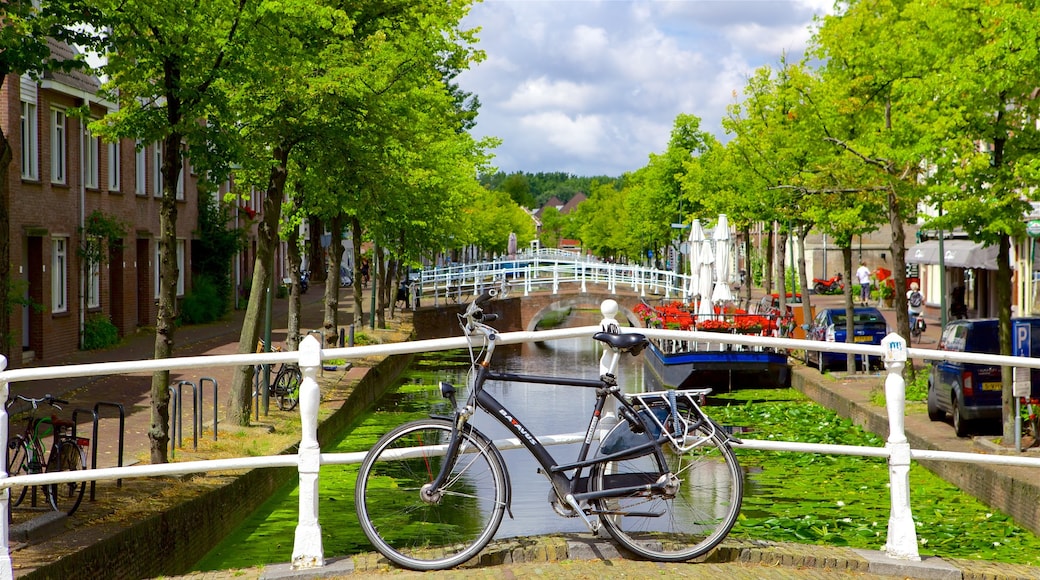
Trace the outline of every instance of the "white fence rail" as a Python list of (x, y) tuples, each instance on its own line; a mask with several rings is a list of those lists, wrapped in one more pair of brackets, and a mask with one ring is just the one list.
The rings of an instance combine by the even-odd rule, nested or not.
[(643, 296), (648, 294), (661, 295), (666, 299), (690, 299), (690, 276), (638, 265), (605, 263), (592, 258), (559, 251), (551, 253), (542, 250), (534, 253), (522, 253), (511, 259), (505, 258), (484, 262), (448, 265), (422, 270), (419, 274), (416, 290), (423, 300), (432, 298), (435, 306), (443, 302), (466, 302), (471, 295), (477, 295), (485, 288), (507, 280), (515, 290), (522, 290), (524, 297), (535, 291), (551, 291), (557, 294), (562, 287), (576, 288), (585, 293), (590, 284), (606, 285), (608, 291), (616, 293), (620, 287)]
[[(0, 481), (0, 580), (13, 579), (13, 561), (8, 547), (9, 533), (10, 487), (18, 485), (38, 485), (88, 480), (98, 481), (227, 470), (298, 466), (300, 482), (300, 512), (292, 559), (295, 570), (325, 566), (318, 515), (318, 480), (321, 464), (360, 463), (365, 453), (321, 453), (317, 440), (317, 416), (320, 397), (316, 376), (324, 359), (350, 359), (463, 348), (467, 345), (465, 337), (323, 350), (312, 335), (301, 342), (300, 352), (207, 356), (6, 370), (6, 359), (0, 358), (0, 400), (7, 400), (11, 383), (56, 378), (249, 365), (298, 361), (303, 375), (299, 406), (302, 419), (301, 443), (298, 454), (239, 458), (97, 469), (88, 471), (48, 473), (9, 477), (3, 472)], [(916, 534), (910, 508), (908, 472), (911, 459), (922, 459), (1040, 467), (1040, 459), (910, 449), (904, 432), (905, 386), (901, 373), (906, 358), (939, 359), (1040, 368), (1040, 359), (996, 356), (907, 348), (904, 340), (896, 334), (887, 336), (882, 347), (689, 331), (641, 329), (648, 337), (796, 349), (810, 349), (883, 356), (887, 369), (885, 388), (891, 434), (884, 448), (811, 444), (745, 439), (741, 448), (775, 451), (857, 455), (889, 458), (891, 509), (885, 552), (894, 559), (918, 560)], [(502, 333), (497, 341), (508, 344), (590, 336), (599, 329), (598, 325), (545, 331)], [(546, 444), (569, 443), (583, 440), (583, 433), (548, 436), (541, 439)], [(9, 439), (9, 417), (5, 408), (0, 405), (0, 442)], [(617, 312), (617, 304), (607, 300), (603, 308), (606, 319), (612, 319)], [(494, 442), (504, 448), (520, 446), (514, 438)]]

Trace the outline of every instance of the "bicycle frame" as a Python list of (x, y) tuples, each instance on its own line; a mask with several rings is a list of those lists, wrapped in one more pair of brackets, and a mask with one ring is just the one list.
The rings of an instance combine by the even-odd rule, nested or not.
[[(632, 493), (649, 491), (664, 492), (670, 483), (668, 465), (662, 446), (671, 438), (664, 429), (656, 439), (648, 437), (646, 442), (615, 453), (588, 458), (591, 445), (600, 422), (607, 398), (611, 397), (626, 411), (626, 415), (639, 422), (646, 433), (650, 433), (653, 426), (646, 423), (636, 411), (632, 404), (623, 397), (612, 372), (597, 380), (491, 372), (489, 366), (494, 349), (494, 335), (489, 333), (487, 354), (475, 367), (477, 372), (471, 397), (477, 408), (482, 409), (513, 433), (539, 464), (553, 487), (557, 497), (575, 511), (592, 531), (598, 530), (600, 521), (590, 519), (580, 506), (580, 502), (610, 497), (622, 497)], [(559, 463), (530, 430), (509, 409), (482, 388), (487, 380), (570, 386), (596, 389), (596, 402), (576, 460), (570, 463)], [(643, 455), (653, 453), (661, 477), (655, 483), (648, 485), (644, 483), (592, 492), (588, 490), (588, 477), (581, 476), (585, 470), (596, 465), (623, 458)], [(442, 392), (452, 403), (456, 410), (453, 421), (457, 427), (452, 433), (441, 470), (427, 488), (438, 489), (443, 485), (458, 458), (461, 439), (458, 435), (473, 412), (468, 406), (460, 411), (454, 397), (454, 387), (442, 386)], [(611, 372), (616, 368), (621, 353), (614, 351), (610, 368)]]

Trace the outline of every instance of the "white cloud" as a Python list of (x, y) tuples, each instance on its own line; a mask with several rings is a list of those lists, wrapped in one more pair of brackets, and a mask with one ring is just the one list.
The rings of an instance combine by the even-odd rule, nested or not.
[(564, 171), (584, 175), (618, 175), (645, 165), (649, 154), (664, 151), (676, 115), (686, 113), (701, 117), (703, 129), (720, 133), (720, 120), (755, 68), (778, 63), (782, 51), (797, 60), (808, 41), (812, 16), (830, 10), (830, 0), (485, 0), (474, 6), (463, 26), (482, 26), (480, 47), (488, 59), (457, 78), (463, 89), (479, 95), (481, 106), (474, 134), (499, 136), (504, 142), (496, 152), (495, 164), (504, 171)]

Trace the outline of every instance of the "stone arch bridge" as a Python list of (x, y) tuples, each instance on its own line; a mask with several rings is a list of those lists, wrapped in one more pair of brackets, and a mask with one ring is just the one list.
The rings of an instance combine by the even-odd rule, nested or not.
[[(535, 293), (524, 296), (512, 295), (490, 302), (485, 312), (498, 314), (499, 318), (494, 325), (499, 331), (506, 332), (535, 330), (537, 323), (551, 312), (571, 308), (599, 309), (604, 300), (613, 299), (619, 304), (619, 319), (623, 317), (631, 326), (639, 326), (639, 320), (633, 310), (641, 298), (637, 292), (611, 292), (605, 289), (590, 288), (586, 291), (570, 291)], [(414, 314), (413, 322), (417, 340), (430, 339), (460, 335), (457, 315), (463, 311), (470, 297), (464, 297), (457, 303), (417, 308)]]

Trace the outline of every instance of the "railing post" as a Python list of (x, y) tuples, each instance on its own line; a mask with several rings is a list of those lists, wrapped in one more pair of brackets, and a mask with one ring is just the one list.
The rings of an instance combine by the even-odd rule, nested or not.
[(889, 458), (890, 491), (891, 501), (888, 535), (884, 551), (890, 558), (919, 561), (915, 524), (912, 517), (909, 494), (910, 446), (905, 434), (905, 381), (901, 373), (907, 360), (906, 341), (898, 333), (890, 333), (883, 340), (886, 370), (885, 391), (889, 423), (889, 435), (886, 445), (890, 453)]
[(299, 366), (303, 378), (300, 386), (301, 440), (298, 454), (299, 486), (299, 516), (291, 563), (294, 570), (324, 567), (321, 528), (318, 519), (318, 479), (320, 467), (320, 447), (317, 439), (318, 411), (320, 400), (320, 390), (316, 379), (321, 360), (321, 346), (313, 336), (309, 335), (301, 343), (299, 349), (300, 357)]
[[(10, 528), (10, 488), (4, 488), (0, 497), (0, 580), (13, 580), (13, 563), (11, 559), (9, 546)], [(5, 404), (0, 404), (0, 439), (5, 445), (9, 438), (9, 418)], [(0, 401), (7, 402), (9, 395), (9, 382), (5, 379), (0, 379)], [(0, 354), (0, 372), (6, 370), (8, 359)], [(4, 478), (8, 477), (6, 461), (0, 463), (0, 471)]]

